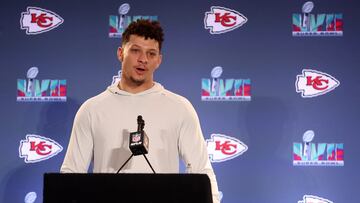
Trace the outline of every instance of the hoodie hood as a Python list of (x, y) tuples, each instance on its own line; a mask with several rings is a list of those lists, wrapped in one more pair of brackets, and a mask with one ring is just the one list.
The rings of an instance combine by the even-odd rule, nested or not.
[(119, 95), (128, 96), (139, 96), (143, 95), (152, 94), (160, 92), (164, 90), (164, 88), (160, 83), (154, 82), (154, 86), (149, 89), (142, 92), (136, 93), (130, 93), (123, 90), (120, 90), (118, 87), (118, 83), (120, 82), (117, 82), (113, 84), (109, 86), (108, 85), (107, 91), (112, 92), (110, 93)]

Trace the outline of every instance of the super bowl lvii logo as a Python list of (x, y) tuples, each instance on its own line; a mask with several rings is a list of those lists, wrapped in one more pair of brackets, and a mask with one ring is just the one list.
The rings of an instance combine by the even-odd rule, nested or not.
[(47, 79), (41, 80), (35, 79), (39, 73), (39, 69), (36, 67), (31, 67), (27, 72), (27, 79), (17, 79), (17, 101), (20, 102), (66, 102), (66, 95), (67, 87), (66, 80), (62, 79), (63, 80), (53, 79)]
[(340, 13), (316, 14), (318, 15), (310, 14), (314, 8), (314, 3), (310, 1), (307, 2), (302, 5), (302, 14), (296, 13), (292, 15), (292, 19), (293, 25), (292, 23), (293, 30), (291, 35), (299, 37), (316, 36), (343, 36), (343, 15)]
[(344, 143), (319, 143), (317, 144), (312, 142), (315, 136), (314, 131), (308, 129), (303, 135), (303, 143), (299, 143), (297, 142), (293, 143), (293, 165), (296, 166), (344, 166)]
[(201, 99), (203, 101), (251, 101), (251, 93), (250, 91), (251, 87), (251, 83), (250, 79), (222, 79), (220, 78), (223, 72), (223, 67), (217, 66), (212, 69), (211, 74), (212, 79), (208, 79), (206, 78), (202, 79), (202, 83), (201, 84), (202, 88)]
[(118, 11), (119, 15), (110, 15), (109, 20), (109, 27), (110, 25), (109, 33), (109, 37), (112, 38), (121, 38), (122, 34), (127, 27), (130, 23), (138, 20), (139, 19), (146, 19), (152, 21), (158, 20), (158, 16), (147, 16), (143, 15), (131, 16), (127, 15), (130, 10), (130, 4), (126, 3), (124, 3), (119, 7)]

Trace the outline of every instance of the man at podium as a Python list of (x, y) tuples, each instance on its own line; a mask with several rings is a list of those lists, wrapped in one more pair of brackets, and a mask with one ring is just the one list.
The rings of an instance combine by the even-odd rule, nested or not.
[[(122, 35), (122, 42), (117, 51), (117, 55), (122, 67), (120, 81), (110, 86), (103, 92), (96, 96), (89, 99), (81, 106), (76, 115), (67, 151), (61, 169), (61, 173), (88, 173), (91, 161), (94, 167), (90, 171), (97, 173), (116, 173), (120, 167), (124, 164), (132, 153), (129, 149), (129, 135), (137, 129), (136, 119), (140, 114), (146, 123), (143, 127), (149, 140), (147, 158), (156, 173), (179, 173), (179, 159), (183, 160), (187, 168), (187, 173), (200, 173), (207, 174), (210, 179), (213, 197), (213, 202), (219, 202), (219, 197), (217, 183), (207, 152), (206, 144), (202, 133), (198, 116), (191, 103), (185, 98), (167, 90), (159, 83), (154, 81), (154, 72), (160, 65), (162, 61), (162, 53), (163, 31), (159, 21), (139, 20), (130, 24)], [(151, 169), (142, 156), (133, 156), (122, 169), (119, 173), (152, 173)]]

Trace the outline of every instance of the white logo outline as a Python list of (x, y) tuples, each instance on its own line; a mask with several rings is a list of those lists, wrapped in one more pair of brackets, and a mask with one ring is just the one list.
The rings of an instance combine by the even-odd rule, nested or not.
[[(52, 11), (45, 9), (40, 8), (38, 7), (28, 6), (26, 12), (22, 12), (21, 14), (20, 23), (20, 29), (25, 30), (27, 35), (35, 35), (47, 32), (52, 30), (56, 28), (62, 24), (63, 22), (64, 24), (64, 19), (59, 15)], [(33, 32), (34, 31), (29, 31), (30, 29), (28, 22), (23, 23), (24, 19), (24, 16), (27, 15), (31, 15), (30, 10), (31, 12), (31, 9), (44, 12), (47, 14), (49, 14), (57, 18), (60, 22), (53, 25), (47, 28), (37, 31)]]
[[(210, 11), (205, 12), (204, 23), (204, 27), (205, 29), (209, 29), (211, 34), (221, 34), (232, 31), (240, 27), (245, 24), (248, 20), (244, 15), (239, 12), (235, 10), (219, 6), (211, 6)], [(214, 31), (214, 24), (208, 24), (207, 22), (209, 15), (211, 15), (215, 14), (215, 9), (223, 10), (224, 11), (228, 11), (233, 13), (242, 18), (238, 24), (229, 28), (221, 30), (222, 31)]]
[[(333, 90), (340, 85), (340, 81), (336, 79), (336, 78), (326, 73), (319, 71), (311, 69), (303, 69), (301, 75), (297, 75), (296, 78), (295, 85), (296, 91), (297, 93), (301, 93), (301, 97), (304, 98), (310, 98), (320, 96), (325, 94)], [(306, 89), (299, 86), (300, 79), (306, 77), (306, 73), (314, 73), (319, 75), (320, 76), (324, 76), (330, 79), (336, 83), (335, 85), (317, 93), (307, 95), (306, 93)]]
[[(24, 158), (24, 162), (27, 163), (35, 163), (43, 161), (51, 158), (55, 156), (60, 153), (63, 149), (63, 148), (60, 144), (53, 140), (49, 138), (38, 135), (32, 134), (27, 134), (25, 140), (21, 140), (20, 142), (19, 149), (19, 156), (20, 158)], [(51, 153), (41, 158), (32, 160), (28, 158), (30, 157), (29, 156), (28, 152), (23, 153), (23, 148), (24, 144), (26, 144), (30, 142), (30, 138), (36, 138), (44, 141), (49, 142), (54, 145), (55, 145), (60, 148), (59, 149), (54, 151), (51, 151)]]
[(219, 137), (221, 138), (225, 138), (225, 140), (233, 141), (234, 142), (243, 147), (243, 149), (236, 149), (236, 150), (235, 154), (227, 156), (226, 158), (218, 159), (214, 159), (213, 157), (214, 153), (210, 154), (208, 148), (208, 152), (209, 158), (212, 163), (217, 162), (215, 163), (224, 162), (233, 159), (241, 155), (247, 151), (248, 150), (248, 146), (241, 141), (239, 139), (222, 134), (216, 133), (211, 134), (211, 139), (206, 139), (207, 148), (209, 147), (208, 143), (215, 143), (215, 138)]

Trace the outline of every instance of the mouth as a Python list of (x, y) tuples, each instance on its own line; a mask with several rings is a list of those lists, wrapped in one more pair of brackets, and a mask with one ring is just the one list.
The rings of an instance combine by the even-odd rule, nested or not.
[(137, 73), (141, 75), (145, 73), (146, 69), (142, 67), (136, 67), (135, 69)]

